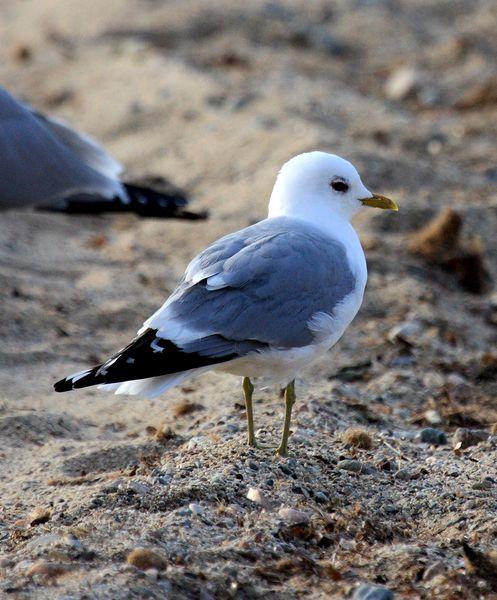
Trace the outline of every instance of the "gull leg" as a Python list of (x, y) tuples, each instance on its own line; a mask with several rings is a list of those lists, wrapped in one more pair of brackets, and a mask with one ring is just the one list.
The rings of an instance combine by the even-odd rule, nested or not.
[(257, 447), (255, 436), (253, 416), (252, 400), (252, 396), (254, 389), (254, 387), (249, 377), (244, 377), (242, 385), (245, 400), (246, 410), (247, 425), (248, 437), (248, 445), (252, 447)]
[(290, 431), (292, 409), (296, 399), (295, 390), (295, 381), (293, 380), (285, 387), (285, 416), (283, 432), (280, 444), (275, 452), (281, 456), (286, 456), (288, 449), (288, 439)]

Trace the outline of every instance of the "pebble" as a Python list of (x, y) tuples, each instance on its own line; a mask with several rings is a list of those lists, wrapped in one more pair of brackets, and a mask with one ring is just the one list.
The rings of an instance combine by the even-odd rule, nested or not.
[(150, 486), (146, 484), (136, 481), (132, 481), (128, 483), (127, 488), (132, 491), (139, 495), (143, 495), (147, 494), (150, 490)]
[(288, 525), (306, 524), (310, 521), (310, 515), (306, 512), (291, 508), (285, 507), (281, 507), (278, 513), (279, 517)]
[(31, 527), (36, 525), (45, 523), (49, 521), (51, 517), (51, 511), (44, 507), (36, 507), (28, 516), (27, 521)]
[(394, 600), (394, 595), (392, 591), (386, 588), (372, 585), (368, 584), (364, 584), (359, 587), (354, 593), (351, 600)]
[(445, 380), (443, 376), (438, 373), (434, 372), (429, 372), (424, 375), (422, 380), (424, 387), (429, 388), (440, 388), (444, 386)]
[(356, 460), (350, 460), (346, 459), (338, 462), (337, 467), (338, 469), (345, 470), (358, 473), (362, 471), (364, 465), (360, 461)]
[(396, 101), (404, 100), (413, 95), (419, 86), (419, 74), (414, 68), (405, 66), (399, 68), (393, 72), (386, 82), (384, 88), (385, 95), (388, 99)]
[(472, 485), (472, 489), (482, 491), (488, 491), (492, 489), (494, 487), (495, 483), (491, 478), (488, 477), (486, 478), (476, 482)]
[(412, 475), (410, 471), (407, 469), (399, 469), (395, 474), (395, 478), (402, 481), (409, 481), (412, 479)]
[(454, 434), (453, 441), (453, 445), (455, 449), (465, 449), (472, 446), (484, 441), (488, 440), (489, 434), (482, 430), (462, 428), (458, 428)]
[(422, 443), (432, 444), (436, 446), (443, 445), (447, 443), (447, 438), (445, 433), (441, 430), (434, 428), (424, 428), (419, 434), (419, 438)]
[(159, 573), (158, 569), (154, 568), (150, 568), (145, 571), (145, 575), (149, 580), (154, 582), (158, 580), (159, 578)]
[(347, 471), (355, 473), (367, 474), (371, 474), (376, 470), (371, 467), (365, 464), (358, 460), (350, 459), (346, 459), (338, 462), (337, 467), (338, 469)]
[(322, 504), (329, 502), (329, 497), (325, 493), (321, 491), (318, 491), (314, 493), (314, 500), (319, 503)]
[(423, 329), (421, 322), (418, 320), (413, 320), (400, 323), (392, 328), (387, 335), (387, 340), (393, 343), (398, 341), (407, 343), (413, 346), (417, 345)]
[(267, 504), (267, 500), (266, 500), (264, 495), (260, 489), (256, 488), (249, 488), (246, 497), (253, 502), (254, 502), (261, 505), (265, 505)]
[(161, 485), (169, 485), (172, 480), (172, 476), (167, 474), (165, 475), (161, 475), (157, 477), (157, 482)]
[(454, 387), (458, 387), (463, 386), (467, 384), (467, 380), (461, 375), (457, 373), (450, 373), (447, 377), (447, 383), (452, 386)]
[(190, 439), (186, 445), (186, 449), (189, 451), (204, 447), (206, 446), (208, 442), (204, 436), (195, 436)]
[(424, 417), (429, 424), (433, 425), (440, 425), (442, 422), (442, 418), (439, 412), (433, 409), (428, 410), (424, 412)]
[(204, 510), (202, 506), (197, 503), (192, 502), (192, 503), (189, 504), (189, 509), (192, 514), (197, 515), (202, 515), (204, 512)]

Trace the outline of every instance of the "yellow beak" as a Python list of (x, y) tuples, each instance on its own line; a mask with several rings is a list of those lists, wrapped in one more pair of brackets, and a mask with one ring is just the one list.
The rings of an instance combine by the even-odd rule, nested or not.
[(399, 211), (398, 205), (392, 200), (382, 195), (374, 194), (372, 197), (363, 199), (360, 200), (363, 205), (368, 206), (384, 209), (387, 209), (395, 211)]

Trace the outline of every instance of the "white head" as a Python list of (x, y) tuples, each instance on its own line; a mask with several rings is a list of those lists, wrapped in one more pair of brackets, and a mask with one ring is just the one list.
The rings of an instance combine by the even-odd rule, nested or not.
[(324, 219), (328, 216), (335, 215), (348, 220), (364, 206), (373, 206), (398, 210), (397, 205), (392, 201), (382, 196), (372, 194), (364, 185), (355, 167), (349, 162), (335, 155), (317, 151), (296, 155), (283, 165), (279, 173), (271, 195), (269, 206), (269, 217), (285, 215), (299, 217), (308, 220)]

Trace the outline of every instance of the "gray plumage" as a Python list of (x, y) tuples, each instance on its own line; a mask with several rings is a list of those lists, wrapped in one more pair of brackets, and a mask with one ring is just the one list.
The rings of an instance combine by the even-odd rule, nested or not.
[(122, 185), (116, 178), (123, 168), (92, 140), (88, 137), (76, 132), (58, 120), (52, 120), (37, 113), (18, 101), (5, 90), (0, 87), (0, 209), (15, 208), (33, 204), (55, 203), (70, 195), (83, 194), (95, 194), (105, 198), (119, 197), (126, 200), (126, 193)]
[(99, 384), (112, 384), (176, 374), (232, 360), (259, 351), (302, 347), (313, 344), (315, 333), (308, 324), (317, 313), (333, 315), (336, 308), (356, 287), (356, 280), (350, 269), (344, 246), (308, 223), (289, 217), (275, 217), (224, 237), (212, 244), (192, 261), (179, 285), (167, 301), (145, 324), (137, 338), (103, 364), (61, 380), (54, 385), (57, 392)]
[(330, 238), (311, 225), (289, 217), (277, 217), (259, 223), (218, 240), (196, 257), (190, 264), (182, 281), (161, 310), (146, 323), (147, 327), (158, 328), (158, 335), (169, 339), (171, 323), (183, 325), (186, 331), (202, 332), (197, 341), (179, 342), (180, 347), (196, 352), (196, 344), (202, 344), (202, 337), (217, 335), (233, 343), (255, 342), (278, 348), (303, 347), (313, 342), (313, 333), (307, 325), (315, 313), (324, 312), (333, 315), (335, 307), (355, 289), (355, 279), (349, 267), (345, 249), (341, 243)]

